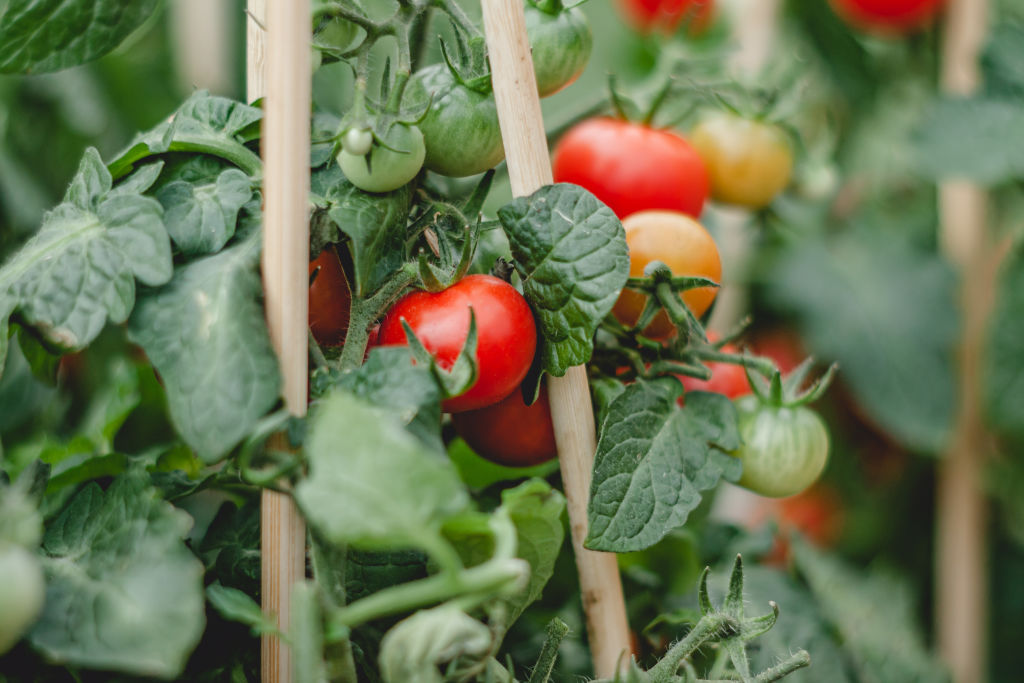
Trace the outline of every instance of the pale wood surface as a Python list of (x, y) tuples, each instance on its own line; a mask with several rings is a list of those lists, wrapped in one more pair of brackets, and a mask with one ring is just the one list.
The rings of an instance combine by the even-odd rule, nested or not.
[[(574, 547), (596, 676), (611, 677), (619, 664), (629, 661), (629, 631), (616, 555), (585, 550), (582, 545), (587, 533), (587, 505), (596, 442), (594, 422), (585, 368), (578, 366), (570, 369), (564, 377), (547, 380)], [(499, 118), (513, 195), (528, 195), (553, 181), (539, 99), (535, 83), (521, 0), (481, 0)]]
[[(308, 356), (307, 288), (308, 284), (308, 209), (311, 85), (309, 0), (250, 0), (248, 24), (248, 95), (250, 101), (266, 96), (263, 138), (264, 178), (264, 234), (263, 267), (266, 312), (271, 338), (281, 364), (284, 402), (294, 415), (305, 415), (307, 402)], [(290, 594), (292, 585), (305, 577), (305, 530), (303, 521), (289, 496), (265, 491), (261, 511), (262, 595), (264, 611), (276, 615), (280, 629), (287, 629), (290, 619)], [(293, 680), (289, 650), (277, 638), (262, 638), (262, 681), (285, 682)]]
[[(946, 182), (940, 188), (940, 240), (944, 253), (960, 269), (963, 324), (959, 362), (959, 406), (951, 442), (939, 470), (937, 497), (936, 553), (936, 627), (939, 652), (952, 670), (956, 683), (981, 683), (986, 680), (987, 644), (987, 557), (988, 553), (987, 514), (982, 475), (987, 438), (980, 409), (981, 396), (979, 384), (983, 338), (994, 295), (998, 257), (987, 228), (987, 202), (984, 190), (964, 181)], [(943, 42), (942, 86), (946, 93), (968, 95), (981, 85), (978, 58), (987, 30), (987, 0), (952, 0), (948, 3)]]
[(234, 95), (234, 68), (235, 40), (231, 39), (231, 27), (237, 20), (234, 10), (236, 5), (230, 0), (176, 0), (168, 6), (171, 33), (175, 46), (176, 73), (180, 84), (186, 92), (195, 89), (204, 89), (219, 95)]

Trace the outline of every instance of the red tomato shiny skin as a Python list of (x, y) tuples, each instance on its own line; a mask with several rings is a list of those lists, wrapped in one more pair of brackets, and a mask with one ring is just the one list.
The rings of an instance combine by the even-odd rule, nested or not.
[(528, 467), (548, 461), (558, 456), (546, 387), (542, 386), (538, 400), (528, 407), (525, 403), (518, 387), (509, 396), (495, 404), (476, 410), (459, 413), (453, 416), (456, 431), (473, 449), (480, 456), (492, 462), (509, 467)]
[(481, 408), (496, 403), (507, 396), (520, 385), (531, 365), (537, 346), (535, 321), (526, 299), (508, 283), (494, 276), (475, 274), (466, 277), (441, 292), (416, 291), (406, 295), (389, 310), (381, 323), (377, 341), (380, 346), (408, 344), (401, 321), (405, 319), (422, 344), (434, 357), (441, 368), (450, 369), (464, 346), (468, 334), (471, 306), (476, 317), (478, 378), (464, 394), (443, 401), (442, 409), (454, 413)]
[(309, 310), (308, 314), (309, 326), (317, 342), (324, 346), (337, 346), (343, 344), (349, 325), (351, 302), (351, 294), (348, 282), (336, 252), (330, 247), (321, 252), (309, 265), (309, 275), (318, 272), (309, 287), (308, 300)]
[(703, 161), (691, 144), (676, 133), (611, 118), (592, 118), (574, 126), (559, 141), (554, 151), (553, 168), (554, 181), (572, 183), (582, 186), (611, 208), (620, 219), (640, 211), (660, 209), (680, 212), (696, 218), (700, 215), (710, 191), (708, 174)]
[(829, 0), (838, 15), (854, 27), (872, 32), (887, 34), (902, 35), (923, 27), (931, 23), (942, 7), (944, 0)]
[(690, 21), (688, 31), (691, 35), (698, 35), (707, 29), (711, 22), (714, 6), (713, 0), (617, 0), (622, 13), (635, 28), (644, 33), (657, 29), (665, 33), (673, 33), (684, 20)]

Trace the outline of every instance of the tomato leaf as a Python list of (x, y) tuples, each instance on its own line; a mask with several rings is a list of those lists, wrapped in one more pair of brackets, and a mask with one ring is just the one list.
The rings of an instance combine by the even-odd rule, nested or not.
[(120, 323), (126, 320), (136, 301), (135, 279), (149, 286), (160, 286), (170, 279), (172, 272), (170, 243), (162, 219), (162, 209), (156, 200), (135, 194), (110, 194), (111, 178), (94, 148), (86, 152), (64, 202), (45, 215), (40, 231), (0, 269), (1, 314), (15, 304), (15, 312), (51, 345), (68, 350), (80, 349), (93, 340), (108, 321)]
[(26, 0), (10, 0), (4, 12), (0, 12), (0, 73), (43, 73), (79, 65), (99, 58), (111, 51), (150, 16), (159, 4), (158, 0)]
[(246, 174), (235, 168), (225, 170), (209, 183), (190, 183), (181, 179), (164, 184), (155, 195), (164, 208), (164, 217), (167, 230), (171, 238), (183, 253), (190, 255), (214, 253), (222, 249), (234, 233), (239, 210), (253, 197), (252, 181)]
[(671, 530), (683, 525), (691, 511), (701, 502), (701, 491), (713, 488), (724, 478), (735, 482), (741, 474), (740, 461), (726, 453), (740, 446), (735, 409), (725, 396), (703, 392), (688, 393), (685, 408), (678, 408), (677, 399), (682, 389), (674, 378), (652, 381), (638, 381), (628, 386), (610, 405), (602, 426), (596, 454), (588, 511), (589, 533), (584, 546), (594, 550), (624, 552), (644, 549), (659, 541)]
[(989, 424), (999, 433), (1024, 443), (1024, 369), (1019, 362), (1024, 355), (1024, 258), (1017, 256), (1006, 264), (998, 282), (998, 293), (995, 308), (991, 316), (983, 368), (983, 401)]
[(250, 626), (254, 635), (266, 634), (281, 635), (276, 622), (264, 614), (259, 604), (247, 594), (235, 588), (224, 586), (219, 582), (215, 582), (206, 588), (206, 597), (210, 604), (226, 619)]
[(143, 348), (165, 384), (172, 423), (185, 440), (207, 462), (216, 462), (253, 429), (257, 421), (278, 401), (280, 380), (276, 357), (273, 353), (260, 300), (262, 289), (258, 269), (260, 245), (258, 230), (253, 230), (244, 240), (223, 252), (194, 261), (176, 270), (174, 278), (167, 286), (144, 293), (129, 323), (129, 337)]
[(426, 447), (410, 434), (392, 411), (380, 409), (344, 391), (335, 391), (316, 405), (309, 421), (305, 447), (311, 473), (295, 487), (295, 497), (310, 522), (331, 542), (375, 548), (422, 548), (428, 550), (440, 540), (439, 525), (444, 519), (464, 510), (468, 504), (468, 495), (450, 462)]
[(950, 98), (937, 101), (923, 120), (917, 132), (916, 142), (919, 169), (933, 178), (964, 178), (991, 185), (1024, 178), (1024, 112), (1018, 99), (994, 99), (983, 96), (976, 98)]
[(507, 509), (517, 532), (517, 557), (526, 560), (531, 570), (529, 581), (525, 590), (510, 599), (509, 625), (515, 621), (526, 608), (541, 596), (542, 591), (554, 572), (555, 563), (564, 540), (564, 529), (562, 520), (566, 504), (564, 496), (541, 479), (532, 479), (514, 488), (501, 491), (502, 507)]
[(137, 675), (176, 678), (182, 671), (204, 628), (202, 566), (183, 541), (193, 522), (187, 514), (158, 499), (140, 475), (127, 475), (116, 480), (105, 493), (96, 483), (89, 484), (71, 500), (57, 519), (47, 529), (43, 544), (43, 561), (48, 580), (45, 610), (29, 637), (33, 646), (43, 652), (49, 660), (74, 666), (119, 671)]
[(399, 623), (387, 632), (382, 640), (379, 658), (381, 676), (384, 683), (443, 683), (444, 679), (437, 667), (460, 657), (480, 657), (486, 654), (491, 645), (491, 634), (487, 626), (468, 615), (452, 604), (445, 604), (438, 607), (419, 611)]
[(218, 578), (222, 583), (239, 588), (250, 594), (255, 594), (259, 591), (261, 571), (260, 538), (260, 507), (258, 498), (239, 506), (229, 501), (221, 506), (198, 547), (200, 556), (207, 567), (207, 572)]
[(809, 240), (788, 251), (775, 264), (767, 278), (769, 299), (781, 310), (796, 312), (802, 337), (816, 356), (840, 363), (840, 376), (868, 417), (907, 447), (926, 452), (940, 452), (952, 425), (956, 396), (953, 363), (958, 327), (954, 272), (934, 252), (916, 248), (888, 234), (859, 230), (832, 241)]
[(589, 361), (593, 348), (593, 336), (602, 319), (609, 313), (628, 277), (629, 259), (622, 224), (610, 209), (581, 187), (568, 184), (557, 184), (542, 188), (529, 197), (519, 198), (499, 209), (498, 216), (508, 236), (512, 252), (523, 281), (524, 293), (536, 316), (540, 333), (540, 353), (545, 371), (556, 376), (563, 376), (568, 368)]

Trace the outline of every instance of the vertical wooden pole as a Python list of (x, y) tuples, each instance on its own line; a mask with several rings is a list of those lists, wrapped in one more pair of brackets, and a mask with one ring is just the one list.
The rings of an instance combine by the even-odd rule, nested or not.
[[(616, 555), (585, 550), (582, 543), (587, 534), (587, 506), (596, 441), (594, 420), (585, 367), (576, 365), (562, 378), (549, 378), (548, 389), (579, 577), (596, 677), (611, 678), (621, 664), (629, 661), (629, 631)], [(553, 180), (539, 99), (526, 31), (522, 0), (482, 0), (483, 17), (497, 107), (513, 194), (519, 196), (529, 195)]]
[[(962, 337), (959, 358), (959, 406), (951, 441), (938, 473), (936, 549), (936, 625), (938, 648), (958, 683), (981, 683), (985, 678), (987, 655), (987, 514), (982, 482), (985, 429), (980, 411), (981, 399), (979, 382), (983, 337), (994, 294), (996, 266), (987, 225), (986, 195), (982, 189), (967, 182), (951, 181), (940, 186), (940, 243), (945, 254), (959, 268), (961, 280)], [(987, 31), (987, 0), (952, 0), (948, 3), (943, 42), (942, 88), (949, 94), (968, 95), (980, 86), (978, 57)]]
[[(288, 408), (294, 415), (305, 415), (307, 402), (308, 316), (307, 306), (309, 229), (308, 222), (310, 124), (311, 112), (310, 11), (309, 0), (249, 0), (248, 88), (250, 101), (265, 95), (263, 139), (264, 175), (264, 227), (263, 268), (266, 310), (272, 342), (279, 358), (283, 379), (283, 397)], [(289, 496), (264, 491), (261, 514), (262, 598), (264, 611), (275, 614), (280, 628), (286, 630), (290, 621), (289, 597), (292, 584), (305, 577), (305, 530), (303, 521)], [(283, 682), (292, 680), (289, 650), (277, 639), (266, 635), (262, 640), (262, 681)]]

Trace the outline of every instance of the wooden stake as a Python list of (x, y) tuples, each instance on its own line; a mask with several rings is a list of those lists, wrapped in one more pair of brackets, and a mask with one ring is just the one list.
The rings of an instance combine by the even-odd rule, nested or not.
[[(266, 311), (272, 341), (282, 367), (284, 403), (295, 416), (306, 413), (308, 372), (308, 228), (311, 85), (309, 0), (249, 0), (248, 45), (248, 93), (250, 101), (266, 95), (263, 137), (264, 173), (264, 230), (263, 265)], [(287, 630), (290, 618), (290, 593), (292, 585), (305, 577), (305, 530), (303, 521), (289, 496), (264, 491), (261, 512), (262, 596), (264, 612), (276, 615), (279, 628)], [(274, 683), (292, 681), (290, 653), (280, 640), (265, 635), (262, 640), (262, 681)]]
[[(981, 398), (979, 380), (982, 346), (987, 320), (994, 296), (997, 265), (987, 227), (986, 195), (981, 188), (965, 182), (945, 182), (940, 188), (940, 242), (947, 257), (959, 267), (961, 279), (962, 338), (959, 359), (959, 407), (951, 442), (938, 472), (936, 547), (936, 630), (939, 649), (958, 683), (981, 683), (985, 678), (987, 615), (987, 515), (982, 483), (983, 450), (986, 439), (980, 408)], [(987, 0), (952, 0), (948, 3), (943, 44), (942, 88), (949, 94), (964, 95), (974, 92), (980, 84), (978, 58), (987, 30)]]
[[(582, 548), (587, 532), (587, 506), (596, 442), (594, 421), (585, 367), (572, 367), (563, 378), (549, 377), (548, 388), (563, 480), (590, 644), (596, 677), (611, 678), (629, 656), (629, 631), (616, 555), (590, 551)], [(482, 0), (483, 18), (499, 118), (513, 195), (528, 195), (553, 181), (546, 139), (521, 0)]]

